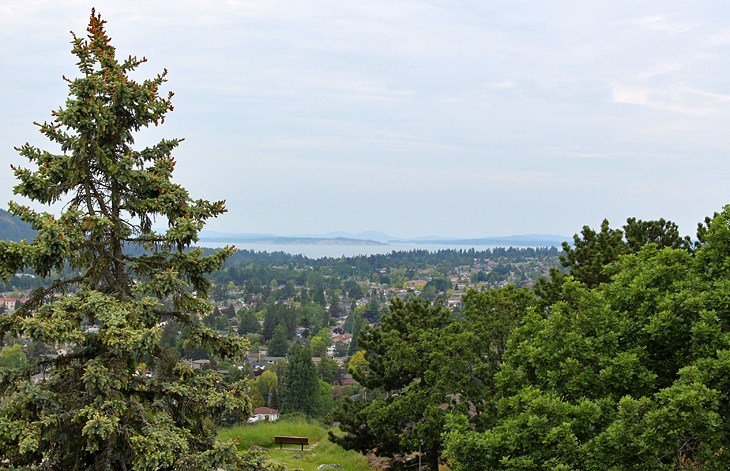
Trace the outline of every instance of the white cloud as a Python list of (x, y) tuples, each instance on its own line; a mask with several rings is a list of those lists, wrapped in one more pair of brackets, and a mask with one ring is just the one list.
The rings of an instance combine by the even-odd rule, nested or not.
[(661, 32), (671, 34), (675, 34), (686, 33), (696, 29), (699, 25), (695, 23), (677, 21), (673, 19), (676, 15), (658, 15), (641, 18), (637, 22), (640, 26), (650, 31)]
[(495, 82), (489, 83), (485, 86), (490, 89), (501, 90), (509, 90), (515, 88), (515, 84), (511, 81), (503, 81), (499, 82)]
[[(165, 66), (170, 70), (169, 88), (176, 92), (176, 110), (160, 134), (189, 136), (180, 153), (179, 175), (196, 194), (229, 198), (235, 212), (266, 224), (312, 224), (295, 232), (337, 229), (331, 215), (351, 203), (362, 221), (374, 220), (401, 199), (416, 198), (423, 202), (388, 220), (394, 232), (439, 220), (455, 227), (472, 227), (474, 233), (519, 232), (524, 220), (535, 226), (524, 231), (571, 232), (596, 214), (631, 213), (631, 198), (616, 198), (615, 191), (651, 179), (653, 189), (667, 184), (666, 207), (684, 208), (665, 217), (695, 221), (705, 214), (690, 214), (700, 206), (682, 206), (670, 189), (678, 179), (701, 180), (706, 187), (694, 185), (697, 196), (715, 204), (726, 189), (717, 180), (702, 177), (697, 168), (715, 168), (719, 174), (729, 173), (730, 159), (722, 159), (730, 145), (730, 86), (726, 80), (730, 67), (730, 31), (719, 1), (700, 4), (671, 0), (600, 2), (469, 2), (320, 0), (316, 2), (240, 0), (221, 2), (143, 0), (125, 2), (97, 0), (119, 52), (147, 55), (151, 60), (139, 76), (147, 76)], [(1, 3), (0, 60), (7, 65), (0, 76), (0, 151), (6, 155), (13, 145), (35, 137), (30, 123), (63, 101), (64, 86), (58, 76), (73, 69), (68, 30), (82, 31), (91, 8), (87, 0), (65, 2), (6, 0)], [(0, 171), (0, 200), (9, 199), (13, 180), (7, 171)], [(266, 201), (277, 200), (275, 212)], [(278, 198), (277, 191), (295, 201)]]
[(713, 115), (724, 112), (730, 112), (730, 95), (700, 90), (684, 85), (673, 85), (653, 88), (641, 85), (628, 85), (613, 83), (612, 88), (612, 97), (615, 102), (624, 104), (641, 105), (660, 110), (685, 114), (704, 116)]

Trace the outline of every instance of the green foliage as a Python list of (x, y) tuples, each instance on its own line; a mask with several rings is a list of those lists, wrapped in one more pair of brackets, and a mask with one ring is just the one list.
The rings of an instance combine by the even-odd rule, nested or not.
[(332, 387), (329, 382), (319, 379), (317, 382), (317, 387), (315, 397), (315, 402), (313, 414), (314, 417), (325, 418), (330, 412), (334, 406)]
[(295, 412), (301, 412), (312, 417), (317, 416), (320, 411), (318, 401), (320, 392), (316, 369), (312, 361), (311, 349), (307, 346), (296, 343), (292, 348), (281, 386), (281, 404), (282, 412), (288, 413)]
[(28, 360), (20, 344), (3, 347), (0, 351), (0, 368), (16, 370), (21, 370), (27, 367)]
[[(74, 274), (35, 291), (30, 300), (0, 322), (0, 334), (23, 337), (53, 345), (67, 345), (72, 351), (45, 362), (46, 380), (36, 383), (30, 380), (40, 360), (19, 371), (0, 372), (0, 455), (6, 465), (26, 469), (180, 469), (249, 468), (230, 444), (216, 442), (211, 418), (233, 410), (251, 411), (245, 382), (226, 385), (215, 371), (197, 371), (169, 355), (161, 345), (162, 321), (175, 319), (191, 346), (208, 350), (216, 357), (236, 359), (246, 352), (247, 343), (234, 337), (221, 337), (198, 320), (212, 308), (206, 299), (212, 285), (205, 275), (219, 268), (234, 249), (226, 248), (206, 257), (201, 249), (188, 249), (207, 220), (224, 212), (224, 203), (192, 198), (184, 188), (170, 180), (176, 163), (171, 154), (181, 141), (170, 138), (138, 151), (133, 147), (135, 131), (164, 122), (165, 114), (172, 109), (171, 94), (159, 95), (167, 72), (138, 83), (129, 75), (147, 60), (131, 56), (119, 61), (99, 15), (92, 12), (86, 37), (73, 37), (72, 45), (81, 76), (66, 80), (70, 91), (64, 106), (52, 112), (52, 121), (38, 124), (41, 133), (60, 149), (59, 155), (27, 144), (16, 149), (35, 166), (30, 169), (13, 167), (18, 181), (13, 192), (41, 204), (66, 203), (58, 216), (10, 203), (10, 211), (38, 231), (32, 242), (0, 241), (0, 274), (6, 279), (22, 269), (31, 269), (42, 278), (69, 268)], [(167, 229), (160, 233), (152, 230), (152, 220), (167, 221)], [(143, 367), (153, 370), (152, 376), (138, 374)], [(84, 329), (88, 325), (98, 326), (98, 331)]]
[(379, 326), (363, 331), (359, 341), (361, 347), (365, 350), (363, 362), (357, 354), (351, 361), (351, 370), (358, 382), (374, 392), (365, 399), (345, 401), (341, 409), (334, 413), (334, 419), (341, 422), (345, 436), (330, 436), (332, 440), (346, 448), (364, 451), (374, 449), (383, 456), (403, 456), (417, 450), (421, 444), (428, 454), (428, 463), (433, 470), (438, 463), (441, 447), (441, 435), (446, 412), (440, 405), (452, 402), (442, 386), (440, 375), (431, 373), (438, 367), (434, 362), (436, 352), (444, 348), (442, 332), (450, 322), (449, 313), (439, 305), (432, 308), (426, 301), (416, 299), (405, 302), (394, 298), (390, 308), (390, 313), (382, 318)]
[(326, 305), (326, 301), (324, 292), (324, 288), (321, 284), (312, 289), (312, 301), (317, 304), (324, 307)]
[(253, 385), (259, 392), (265, 405), (269, 407), (273, 407), (277, 404), (274, 403), (275, 394), (279, 384), (278, 374), (270, 370), (266, 370), (259, 376), (255, 378)]
[(368, 325), (366, 320), (363, 318), (362, 313), (358, 310), (353, 310), (348, 319), (352, 318), (352, 335), (350, 344), (348, 350), (348, 354), (352, 355), (358, 351), (360, 347), (359, 343), (359, 339), (362, 333), (364, 328)]
[(494, 469), (659, 470), (668, 469), (726, 469), (730, 450), (730, 276), (730, 205), (709, 223), (701, 244), (690, 252), (682, 239), (672, 236), (658, 244), (656, 238), (640, 236), (651, 240), (632, 252), (595, 269), (608, 279), (593, 289), (568, 277), (561, 283), (559, 300), (547, 305), (545, 310), (528, 312), (522, 323), (511, 332), (500, 367), (494, 372), (495, 409), (483, 422), (466, 415), (455, 415), (448, 421), (445, 453), (453, 470)]
[(700, 243), (692, 245), (670, 222), (628, 220), (622, 230), (613, 230), (605, 221), (599, 233), (586, 228), (573, 247), (566, 247), (566, 274), (555, 270), (531, 291), (510, 287), (482, 292), (470, 291), (464, 296), (462, 314), (451, 319), (423, 302), (395, 302), (379, 326), (364, 331), (358, 342), (361, 350), (350, 359), (350, 370), (365, 389), (362, 394), (345, 399), (333, 415), (345, 433), (332, 439), (349, 449), (373, 451), (404, 466), (421, 445), (429, 468), (435, 470), (442, 453), (451, 470), (539, 469), (599, 470), (726, 469), (730, 445), (730, 205), (702, 227)]
[(355, 376), (362, 377), (367, 374), (368, 362), (364, 355), (366, 354), (365, 350), (359, 350), (349, 358), (347, 366), (348, 371)]
[(248, 309), (246, 309), (241, 313), (238, 327), (238, 331), (239, 335), (243, 335), (251, 333), (259, 333), (261, 330), (261, 326), (257, 317), (255, 313)]
[[(329, 304), (327, 312), (329, 318), (338, 318), (340, 315), (340, 306), (339, 308), (340, 298), (336, 292), (332, 292), (329, 299), (328, 304)], [(329, 324), (329, 322), (326, 324), (325, 325)]]
[(644, 246), (651, 243), (656, 245), (660, 248), (669, 248), (690, 250), (692, 245), (688, 236), (682, 237), (679, 233), (678, 227), (675, 223), (661, 219), (653, 221), (644, 221), (633, 218), (628, 218), (623, 230), (610, 228), (608, 220), (604, 219), (598, 232), (588, 226), (584, 226), (580, 235), (575, 234), (573, 238), (573, 246), (564, 241), (563, 246), (564, 253), (560, 258), (561, 263), (575, 279), (584, 283), (590, 287), (609, 281), (611, 275), (603, 269), (624, 254), (636, 253)]
[(340, 369), (336, 361), (330, 358), (323, 356), (318, 366), (319, 379), (329, 384), (340, 379)]
[(332, 340), (331, 331), (325, 328), (320, 330), (315, 336), (313, 336), (310, 342), (313, 353), (313, 356), (325, 358), (327, 349), (332, 344)]
[(365, 296), (361, 286), (356, 280), (352, 279), (344, 280), (343, 287), (343, 296), (355, 300), (359, 299)]
[(451, 281), (447, 278), (439, 277), (435, 277), (427, 282), (425, 288), (432, 288), (436, 292), (444, 292), (447, 290), (452, 288)]
[(665, 220), (661, 217), (659, 220), (647, 221), (638, 220), (635, 218), (628, 218), (626, 223), (623, 227), (627, 246), (631, 253), (637, 252), (646, 244), (653, 243), (662, 248), (687, 249), (691, 249), (691, 239), (687, 236), (682, 237), (675, 222)]
[(363, 451), (375, 448), (377, 454), (403, 460), (411, 453), (421, 448), (430, 469), (436, 469), (443, 445), (444, 427), (448, 414), (457, 411), (464, 413), (478, 407), (480, 414), (475, 420), (481, 422), (494, 415), (493, 400), (496, 393), (493, 376), (499, 369), (510, 333), (536, 304), (536, 299), (529, 290), (511, 287), (483, 292), (471, 291), (464, 297), (464, 316), (453, 321), (448, 312), (439, 307), (432, 307), (422, 300), (404, 302), (393, 300), (389, 314), (384, 316), (380, 325), (364, 332), (362, 339), (363, 348), (351, 357), (348, 367), (351, 373), (367, 390), (367, 399), (346, 399), (334, 416), (347, 434), (332, 438), (344, 447)]
[(334, 357), (339, 358), (347, 356), (348, 351), (348, 347), (349, 348), (347, 344), (343, 342), (335, 342)]
[(623, 240), (623, 231), (610, 228), (608, 220), (604, 219), (598, 233), (588, 226), (584, 226), (580, 235), (574, 235), (572, 248), (567, 242), (563, 243), (564, 254), (560, 258), (561, 264), (568, 269), (573, 277), (589, 286), (595, 286), (602, 282), (608, 281), (608, 277), (603, 272), (603, 267), (616, 260), (619, 256), (629, 252)]
[(267, 352), (268, 356), (277, 357), (285, 357), (289, 349), (288, 343), (289, 345), (288, 336), (285, 327), (280, 324), (274, 329), (274, 333), (269, 343)]
[(362, 313), (362, 317), (367, 320), (371, 323), (378, 323), (382, 315), (382, 312), (380, 308), (380, 304), (377, 299), (374, 295), (370, 300)]
[(297, 324), (297, 318), (295, 309), (292, 307), (283, 303), (275, 302), (267, 305), (264, 315), (263, 331), (263, 335), (265, 339), (269, 340), (272, 336), (276, 327), (279, 325), (285, 326), (287, 338), (293, 337)]

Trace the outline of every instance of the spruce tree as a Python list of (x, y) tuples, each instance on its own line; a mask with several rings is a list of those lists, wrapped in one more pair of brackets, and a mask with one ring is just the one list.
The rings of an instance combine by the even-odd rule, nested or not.
[[(70, 91), (64, 106), (52, 112), (52, 120), (37, 124), (41, 133), (57, 147), (53, 152), (25, 144), (16, 150), (31, 161), (31, 168), (13, 168), (18, 181), (14, 193), (44, 205), (63, 203), (63, 209), (56, 215), (10, 202), (10, 210), (38, 232), (32, 243), (0, 241), (0, 275), (6, 279), (28, 267), (41, 277), (71, 273), (35, 291), (28, 302), (0, 320), (0, 336), (11, 335), (68, 348), (56, 358), (37, 360), (22, 370), (0, 370), (0, 461), (13, 469), (233, 469), (245, 463), (231, 444), (216, 442), (211, 415), (251, 410), (244, 382), (226, 386), (216, 371), (197, 371), (167, 355), (161, 344), (162, 320), (176, 320), (191, 345), (208, 349), (216, 357), (234, 359), (246, 352), (246, 342), (235, 337), (221, 337), (199, 321), (213, 306), (206, 300), (212, 284), (205, 275), (219, 268), (234, 249), (228, 247), (207, 256), (201, 249), (190, 249), (206, 220), (225, 212), (224, 203), (192, 198), (186, 189), (170, 180), (176, 163), (171, 154), (182, 140), (169, 138), (139, 150), (134, 147), (136, 131), (163, 123), (167, 112), (172, 111), (172, 92), (162, 95), (160, 89), (166, 81), (166, 71), (142, 82), (129, 77), (146, 59), (133, 56), (119, 60), (105, 31), (105, 22), (92, 10), (87, 36), (73, 36), (72, 47), (80, 73), (77, 78), (65, 78)], [(44, 379), (30, 380), (43, 367)], [(144, 364), (151, 375), (138, 373)]]

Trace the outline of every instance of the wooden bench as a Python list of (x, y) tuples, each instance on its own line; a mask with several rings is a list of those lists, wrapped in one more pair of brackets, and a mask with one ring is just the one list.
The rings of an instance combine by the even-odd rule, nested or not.
[(279, 444), (282, 449), (284, 444), (292, 444), (301, 445), (301, 450), (303, 451), (304, 446), (309, 444), (307, 437), (302, 437), (280, 436), (274, 436), (275, 444)]

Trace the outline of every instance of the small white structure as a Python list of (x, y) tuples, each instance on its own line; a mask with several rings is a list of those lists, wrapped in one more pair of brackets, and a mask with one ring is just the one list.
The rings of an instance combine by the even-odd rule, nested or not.
[(274, 409), (267, 407), (261, 406), (263, 407), (257, 407), (253, 412), (253, 417), (249, 418), (249, 423), (252, 423), (260, 421), (274, 421), (278, 420), (279, 416), (279, 410)]

